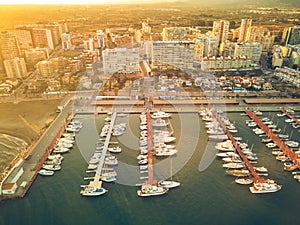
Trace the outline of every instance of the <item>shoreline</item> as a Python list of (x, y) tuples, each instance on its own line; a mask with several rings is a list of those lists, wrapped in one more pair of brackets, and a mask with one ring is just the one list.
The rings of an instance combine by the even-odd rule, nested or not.
[[(36, 142), (32, 142), (24, 151), (18, 154), (10, 164), (10, 165), (15, 164), (19, 162), (19, 160), (24, 159), (22, 166), (27, 168), (24, 170), (23, 179), (27, 178), (27, 184), (29, 187), (25, 186), (22, 190), (19, 186), (15, 195), (0, 195), (0, 201), (20, 197), (20, 198), (24, 197), (31, 184), (33, 183), (36, 177), (38, 170), (36, 169), (45, 154), (49, 153), (49, 147), (53, 141), (56, 141), (57, 136), (63, 127), (62, 128), (62, 123), (69, 117), (73, 109), (71, 102), (72, 102), (70, 98), (67, 106), (54, 120), (47, 129), (45, 129), (43, 133)], [(215, 107), (217, 110), (220, 109), (225, 112), (245, 112), (245, 110), (273, 111), (280, 111), (288, 106), (282, 104), (267, 104), (251, 105), (247, 104), (239, 105), (221, 105), (221, 107)], [(86, 111), (78, 111), (73, 113), (72, 117), (76, 118), (77, 116), (84, 115), (90, 115), (105, 114), (112, 111), (122, 113), (139, 113), (145, 110), (144, 106), (129, 108), (124, 107), (120, 106), (114, 107), (104, 106), (106, 107), (101, 107), (101, 110), (97, 109), (97, 112), (92, 110)], [(157, 111), (161, 110), (166, 112), (181, 113), (198, 113), (199, 111), (208, 107), (214, 107), (214, 105), (201, 105), (190, 107), (186, 106), (176, 107), (168, 105), (160, 105), (160, 106), (152, 108), (152, 111)], [(34, 150), (36, 151), (36, 160), (34, 163), (32, 158), (26, 161), (26, 157)], [(5, 181), (5, 180), (9, 178), (10, 173), (14, 168), (13, 166), (10, 171), (5, 171), (7, 176), (9, 174), (6, 178), (1, 180), (0, 188)], [(60, 119), (60, 123), (59, 130), (57, 127), (53, 130), (54, 123)], [(300, 105), (296, 103), (292, 108), (298, 112), (300, 109)], [(50, 142), (47, 133), (53, 133), (53, 131), (56, 135), (52, 136)], [(49, 141), (41, 144), (45, 138)], [(44, 152), (43, 149), (47, 149)]]

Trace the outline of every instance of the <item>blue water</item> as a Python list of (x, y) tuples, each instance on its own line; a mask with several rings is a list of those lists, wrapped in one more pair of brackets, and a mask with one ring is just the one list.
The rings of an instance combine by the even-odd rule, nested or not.
[[(84, 158), (93, 151), (96, 135), (89, 131), (89, 126), (93, 126), (93, 119), (83, 118), (85, 125), (80, 135), (86, 139), (82, 145), (87, 149), (82, 153), (82, 148), (75, 147), (71, 153), (65, 155), (61, 170), (52, 177), (38, 177), (24, 199), (18, 199), (0, 202), (0, 225), (26, 225), (41, 224), (46, 225), (119, 224), (169, 224), (250, 225), (267, 225), (300, 224), (298, 214), (300, 207), (300, 183), (294, 180), (290, 172), (283, 171), (283, 164), (277, 161), (271, 153), (245, 124), (247, 117), (243, 117), (238, 114), (228, 114), (229, 118), (235, 121), (239, 131), (238, 136), (242, 136), (244, 140), (248, 140), (249, 145), (254, 144), (254, 150), (259, 156), (259, 165), (266, 166), (269, 170), (270, 177), (283, 186), (282, 190), (276, 193), (256, 195), (250, 193), (248, 186), (235, 185), (233, 177), (226, 175), (220, 160), (214, 159), (208, 168), (202, 172), (199, 171), (199, 163), (204, 155), (210, 155), (206, 151), (214, 151), (213, 144), (207, 144), (207, 138), (202, 120), (196, 121), (197, 114), (186, 114), (179, 116), (174, 114), (171, 121), (175, 130), (174, 134), (177, 139), (178, 158), (184, 158), (185, 154), (189, 160), (179, 172), (173, 175), (173, 179), (181, 182), (181, 187), (169, 191), (166, 195), (147, 198), (139, 198), (136, 193), (138, 188), (117, 183), (102, 185), (109, 190), (107, 194), (93, 198), (84, 197), (79, 194), (81, 184), (86, 183), (83, 179), (86, 175), (87, 164)], [(120, 119), (128, 122), (128, 130), (120, 140), (123, 138), (123, 151), (119, 157), (120, 161), (135, 166), (137, 165), (135, 145), (137, 147), (133, 137), (131, 149), (124, 147), (126, 143), (125, 139), (137, 134), (138, 115), (131, 115), (126, 119)], [(96, 119), (96, 129), (100, 128), (103, 123), (103, 115)], [(300, 140), (299, 133), (294, 129), (293, 140)], [(197, 140), (195, 151), (191, 149), (195, 140)], [(284, 123), (282, 118), (278, 126), (284, 127)], [(291, 132), (292, 128), (288, 125), (286, 131)], [(199, 128), (199, 132), (194, 132)], [(179, 131), (184, 129), (184, 133)], [(174, 158), (174, 162), (179, 159)]]

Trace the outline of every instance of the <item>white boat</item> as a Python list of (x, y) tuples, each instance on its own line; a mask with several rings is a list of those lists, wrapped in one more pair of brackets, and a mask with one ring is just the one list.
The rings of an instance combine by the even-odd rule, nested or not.
[(70, 149), (69, 148), (61, 147), (56, 147), (55, 149), (54, 147), (53, 153), (65, 153), (70, 151)]
[(271, 142), (269, 143), (268, 144), (267, 142), (266, 147), (271, 148), (273, 148), (277, 146), (275, 143)]
[(140, 170), (144, 170), (148, 168), (148, 165), (140, 165)]
[(137, 158), (139, 160), (147, 159), (149, 157), (146, 155), (138, 155)]
[(140, 125), (140, 129), (143, 130), (147, 130), (147, 125)]
[(40, 169), (38, 173), (41, 175), (46, 176), (50, 176), (54, 175), (55, 172), (52, 170), (41, 169), (41, 171)]
[(267, 168), (266, 168), (262, 166), (263, 167), (253, 167), (255, 171), (256, 170), (258, 172), (264, 173), (268, 172)]
[(154, 112), (151, 116), (151, 118), (155, 119), (160, 118), (169, 118), (171, 115), (172, 114), (161, 111), (157, 111), (159, 112)]
[(53, 160), (58, 159), (62, 160), (65, 158), (60, 154), (56, 154), (54, 155), (49, 155), (48, 158), (49, 160)]
[(42, 168), (46, 170), (57, 171), (61, 169), (61, 166), (59, 165), (48, 165), (44, 164), (43, 163)]
[(180, 186), (180, 184), (181, 183), (177, 182), (170, 180), (171, 181), (167, 180), (164, 180), (157, 182), (160, 183), (158, 184), (169, 189), (174, 188)]
[(284, 117), (286, 115), (283, 113), (277, 113), (277, 115), (276, 113), (277, 117)]
[(291, 148), (295, 148), (299, 147), (299, 142), (293, 141), (285, 141), (285, 144), (289, 146)]
[(250, 174), (249, 170), (243, 169), (241, 170), (235, 169), (231, 170), (226, 170), (226, 174), (238, 177), (246, 177), (250, 176)]
[(282, 186), (277, 184), (274, 181), (268, 180), (265, 181), (261, 182), (255, 182), (252, 187), (249, 187), (250, 191), (255, 194), (260, 193), (270, 193), (280, 191)]
[(162, 156), (162, 157), (175, 155), (177, 152), (177, 150), (176, 149), (160, 148), (156, 148), (154, 154), (154, 155), (160, 157), (158, 156)]
[(101, 187), (102, 188), (97, 188), (90, 186), (85, 186), (83, 190), (80, 193), (84, 196), (97, 196), (105, 194), (107, 191), (107, 190)]
[(253, 128), (253, 132), (258, 135), (263, 134), (264, 134), (264, 131), (263, 130), (259, 128), (255, 128), (254, 130)]
[(162, 195), (166, 193), (167, 193), (168, 189), (168, 188), (161, 186), (157, 185), (145, 184), (143, 186), (142, 184), (141, 190), (138, 190), (137, 192), (138, 196), (145, 197), (151, 196)]
[(157, 119), (152, 121), (151, 125), (154, 127), (164, 127), (168, 125), (168, 123), (163, 119), (159, 118)]
[(214, 141), (223, 141), (228, 139), (228, 136), (225, 134), (221, 135), (209, 135), (208, 138), (209, 140)]
[(245, 167), (244, 163), (226, 163), (222, 165), (223, 168), (236, 169), (240, 169)]
[(257, 155), (254, 153), (250, 154), (252, 155), (248, 155), (245, 157), (249, 160), (254, 161), (258, 159)]
[(224, 157), (226, 158), (222, 158), (222, 161), (226, 163), (242, 163), (243, 162), (240, 158), (236, 157)]
[(108, 172), (101, 174), (101, 176), (100, 176), (102, 181), (109, 182), (113, 182), (117, 180), (116, 177), (116, 172)]
[(115, 159), (110, 159), (106, 158), (105, 160), (105, 164), (110, 166), (114, 166), (118, 165), (118, 161), (115, 157)]
[(284, 165), (284, 170), (288, 171), (292, 171), (297, 169), (298, 168), (294, 163), (290, 162), (285, 162)]
[(230, 151), (235, 151), (235, 149), (231, 141), (232, 140), (227, 140), (227, 141), (219, 143), (216, 144), (215, 148), (221, 151), (227, 151), (225, 152)]
[(216, 156), (219, 157), (223, 158), (226, 157), (239, 157), (239, 155), (233, 152), (220, 152), (222, 153), (217, 153)]
[(118, 146), (115, 146), (111, 148), (106, 149), (110, 152), (115, 153), (119, 153), (123, 150)]
[(148, 163), (148, 160), (146, 159), (142, 159), (144, 160), (139, 160), (138, 163), (139, 165), (143, 165)]
[(237, 184), (248, 185), (253, 183), (253, 179), (249, 178), (239, 178), (235, 179), (235, 181)]

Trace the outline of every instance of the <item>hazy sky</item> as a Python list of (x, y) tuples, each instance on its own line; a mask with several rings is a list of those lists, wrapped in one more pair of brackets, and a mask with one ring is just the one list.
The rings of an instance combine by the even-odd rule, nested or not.
[(146, 0), (104, 0), (0, 0), (0, 4), (80, 4), (99, 3), (139, 3), (148, 2), (152, 2), (154, 1)]

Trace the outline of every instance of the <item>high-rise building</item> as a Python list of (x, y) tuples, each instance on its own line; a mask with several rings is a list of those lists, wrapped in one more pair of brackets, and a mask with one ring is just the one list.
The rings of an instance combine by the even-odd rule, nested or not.
[(85, 51), (86, 50), (94, 51), (95, 50), (94, 39), (92, 38), (87, 39), (89, 40), (84, 40), (83, 43)]
[(4, 66), (7, 78), (17, 78), (21, 79), (27, 76), (27, 70), (24, 58), (13, 58), (15, 59), (4, 60)]
[(103, 31), (101, 30), (97, 30), (96, 34), (97, 38), (98, 47), (101, 51), (102, 50), (105, 48), (105, 36)]
[(40, 61), (45, 60), (49, 58), (49, 53), (48, 48), (37, 48), (39, 47), (31, 49), (25, 51), (25, 58), (28, 68), (29, 69), (33, 69), (37, 62), (38, 63)]
[(144, 33), (151, 33), (151, 28), (147, 22), (142, 22), (142, 27), (141, 31)]
[(192, 69), (193, 67), (193, 63), (195, 59), (194, 50), (195, 45), (194, 42), (184, 41), (157, 41), (152, 43), (152, 50), (150, 51), (152, 54), (151, 60), (148, 60), (153, 63), (153, 67), (175, 67), (183, 70), (188, 69)]
[(268, 29), (263, 27), (253, 26), (251, 26), (247, 29), (246, 34), (245, 42), (260, 42), (261, 37), (262, 37), (268, 34)]
[(63, 33), (61, 37), (62, 43), (62, 48), (63, 50), (67, 50), (71, 49), (72, 45), (71, 40), (71, 35), (68, 33)]
[(252, 23), (252, 19), (242, 19), (241, 24), (239, 35), (238, 41), (239, 43), (244, 42), (246, 41), (247, 31), (250, 26), (251, 28)]
[(222, 43), (222, 45), (220, 47), (220, 55), (222, 55), (224, 57), (230, 57), (234, 56), (234, 54), (236, 43), (234, 42), (225, 42), (227, 43)]
[(10, 32), (5, 31), (0, 33), (0, 52), (2, 60), (6, 60), (15, 58), (20, 56), (20, 52), (18, 43), (16, 38), (15, 35), (11, 32)]
[(47, 47), (53, 50), (54, 48), (53, 40), (52, 37), (51, 30), (43, 28), (33, 28), (32, 31), (32, 36), (34, 47), (39, 47), (44, 48), (42, 47)]
[(60, 43), (62, 33), (60, 33), (61, 30), (59, 25), (54, 23), (55, 24), (47, 24), (46, 23), (45, 28), (51, 31), (51, 34), (53, 42), (54, 47), (59, 45)]
[(273, 49), (272, 62), (272, 66), (273, 68), (278, 67), (282, 67), (283, 63), (283, 58), (282, 51), (280, 46), (274, 46)]
[(218, 44), (219, 44), (218, 40), (216, 36), (205, 36), (198, 38), (195, 43), (195, 49), (194, 47), (195, 56), (198, 58), (208, 57), (217, 56), (218, 52)]
[(251, 59), (253, 63), (259, 63), (262, 52), (262, 47), (260, 43), (238, 43), (240, 44), (236, 44), (234, 55), (235, 57), (242, 56), (246, 56), (246, 57)]
[(163, 41), (186, 41), (187, 39), (186, 35), (187, 35), (189, 28), (187, 27), (169, 27), (167, 28), (163, 28), (162, 37), (163, 35)]
[(228, 37), (229, 28), (230, 22), (225, 20), (222, 20), (218, 21), (214, 21), (213, 26), (213, 31), (212, 29), (213, 34), (217, 37), (219, 44), (224, 42), (227, 41)]
[(54, 67), (52, 61), (48, 61), (44, 60), (45, 61), (41, 61), (36, 64), (36, 66), (38, 74), (44, 77), (49, 77), (53, 76), (54, 72)]
[(293, 27), (289, 27), (289, 28), (285, 30), (284, 37), (284, 44), (287, 45), (296, 45), (300, 44), (300, 27), (295, 26)]
[(33, 48), (33, 43), (31, 34), (31, 30), (29, 29), (23, 28), (25, 29), (19, 28), (17, 28), (14, 32), (16, 38), (19, 44), (21, 56), (22, 55), (24, 54), (26, 50)]
[(103, 56), (103, 67), (104, 73), (111, 74), (118, 73), (131, 73), (139, 71), (139, 63), (140, 59), (139, 54), (139, 49), (137, 48), (116, 48), (114, 49), (105, 49), (102, 54)]

